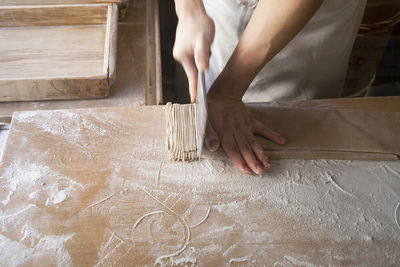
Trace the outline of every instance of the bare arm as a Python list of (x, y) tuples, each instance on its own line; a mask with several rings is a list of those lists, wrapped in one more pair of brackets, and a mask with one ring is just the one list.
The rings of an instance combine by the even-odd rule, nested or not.
[(215, 83), (211, 92), (230, 96), (240, 100), (250, 84), (261, 68), (289, 43), (311, 18), (322, 4), (323, 0), (260, 0), (237, 46), (227, 64)]
[(189, 81), (189, 89), (191, 97), (191, 102), (194, 102), (196, 98), (197, 80), (197, 73), (199, 69), (203, 71), (208, 68), (210, 55), (210, 47), (214, 38), (215, 27), (213, 22), (206, 12), (203, 4), (203, 0), (175, 0), (176, 11), (178, 18), (178, 22), (173, 53), (175, 59), (182, 64)]
[(261, 68), (289, 43), (311, 18), (320, 6), (323, 0), (260, 0), (237, 46), (222, 72), (212, 86), (208, 95), (209, 111), (209, 119), (212, 127), (218, 135), (220, 142), (214, 142), (221, 145), (227, 154), (239, 169), (246, 173), (254, 172), (260, 174), (270, 167), (270, 162), (262, 147), (257, 143), (254, 134), (258, 134), (278, 144), (283, 144), (287, 141), (281, 136), (254, 119), (241, 100), (248, 87)]

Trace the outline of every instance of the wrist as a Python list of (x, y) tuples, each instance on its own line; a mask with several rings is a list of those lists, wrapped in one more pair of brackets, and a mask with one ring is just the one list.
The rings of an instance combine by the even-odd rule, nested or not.
[(239, 43), (235, 50), (222, 71), (210, 89), (210, 94), (215, 95), (223, 95), (236, 100), (241, 100), (254, 78), (264, 65), (263, 62), (268, 55), (269, 49), (263, 48), (257, 49), (249, 43), (239, 42)]
[(222, 72), (220, 75), (213, 84), (210, 89), (208, 93), (208, 98), (213, 99), (226, 99), (238, 101), (241, 101), (243, 96), (247, 89), (248, 88), (243, 88), (239, 86), (233, 82), (232, 83), (233, 79), (229, 79), (229, 77), (225, 77)]
[(203, 2), (203, 0), (175, 0), (175, 8), (178, 19), (180, 20), (193, 17), (194, 16), (201, 14), (206, 14)]

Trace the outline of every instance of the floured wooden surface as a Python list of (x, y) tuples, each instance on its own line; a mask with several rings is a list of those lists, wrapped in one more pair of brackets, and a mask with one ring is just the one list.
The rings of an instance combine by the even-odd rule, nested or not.
[(0, 208), (0, 261), (6, 265), (87, 265), (110, 266), (155, 264), (204, 266), (239, 265), (293, 266), (344, 265), (395, 266), (400, 264), (400, 226), (395, 223), (400, 217), (398, 205), (400, 201), (400, 167), (397, 161), (381, 162), (309, 160), (291, 160), (273, 161), (271, 170), (263, 176), (241, 175), (222, 153), (205, 154), (205, 159), (199, 162), (185, 163), (168, 161), (165, 139), (166, 130), (163, 107), (141, 107), (66, 111), (38, 111), (15, 114), (0, 169)]
[[(302, 108), (294, 107), (290, 108), (284, 107), (263, 107), (263, 103), (256, 105), (252, 105), (250, 109), (263, 124), (284, 136), (288, 141), (285, 146), (281, 146), (265, 139), (260, 140), (264, 149), (272, 151), (280, 158), (285, 158), (290, 157), (291, 152), (302, 152), (303, 158), (310, 159), (333, 159), (398, 160), (400, 155), (400, 112), (386, 112), (366, 110), (336, 109), (320, 109)], [(279, 156), (278, 152), (283, 152)]]

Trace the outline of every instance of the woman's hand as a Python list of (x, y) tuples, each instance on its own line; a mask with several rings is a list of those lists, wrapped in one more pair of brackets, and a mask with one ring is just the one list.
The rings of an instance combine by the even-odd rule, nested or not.
[[(266, 127), (254, 118), (241, 100), (217, 94), (210, 94), (208, 98), (209, 120), (210, 124), (206, 138), (206, 144), (212, 151), (217, 150), (220, 143), (226, 153), (236, 166), (244, 173), (249, 173), (252, 171), (257, 174), (261, 174), (270, 167), (270, 162), (263, 149), (256, 141), (254, 134), (260, 135), (278, 144), (283, 144), (287, 141), (278, 134)], [(213, 133), (214, 129), (219, 139), (219, 141)]]
[(206, 13), (202, 0), (176, 0), (176, 10), (178, 17), (178, 22), (174, 47), (173, 50), (173, 55), (176, 60), (182, 64), (188, 78), (189, 84), (189, 89), (192, 103), (195, 102), (197, 89), (197, 80), (198, 70), (205, 71), (209, 65), (209, 59), (211, 54), (210, 49), (212, 43), (214, 39), (215, 27), (213, 20)]

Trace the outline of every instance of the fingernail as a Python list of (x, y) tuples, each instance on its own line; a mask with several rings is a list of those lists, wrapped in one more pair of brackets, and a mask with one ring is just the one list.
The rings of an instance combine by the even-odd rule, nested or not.
[(260, 166), (257, 166), (256, 173), (260, 175), (264, 173), (264, 168)]
[(199, 66), (199, 70), (203, 72), (207, 69), (205, 65), (202, 64)]
[(250, 174), (251, 172), (251, 170), (247, 167), (243, 168), (242, 171), (246, 174)]
[(209, 140), (210, 147), (213, 149), (217, 149), (216, 148), (218, 145), (218, 141), (214, 138), (213, 138)]
[(270, 168), (270, 164), (268, 160), (267, 159), (263, 161), (263, 164), (266, 169)]
[(282, 143), (286, 143), (286, 139), (281, 136), (279, 138), (281, 143), (284, 144)]

